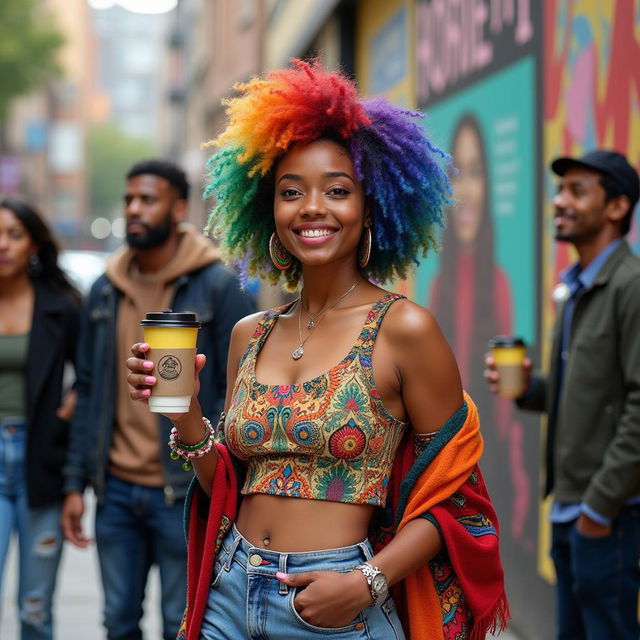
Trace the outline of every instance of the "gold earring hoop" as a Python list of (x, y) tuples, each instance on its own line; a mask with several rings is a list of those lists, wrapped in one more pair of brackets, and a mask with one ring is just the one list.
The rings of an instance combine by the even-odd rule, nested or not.
[(292, 263), (292, 256), (282, 244), (275, 231), (271, 236), (269, 242), (269, 252), (272, 263), (278, 270), (283, 271), (289, 269)]
[(372, 233), (370, 227), (365, 227), (358, 249), (358, 263), (361, 268), (365, 268), (368, 264), (370, 259), (372, 243)]

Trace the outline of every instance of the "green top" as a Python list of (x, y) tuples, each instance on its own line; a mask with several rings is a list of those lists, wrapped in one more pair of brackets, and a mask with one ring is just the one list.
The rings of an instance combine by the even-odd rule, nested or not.
[(26, 384), (25, 375), (29, 338), (29, 333), (22, 334), (0, 335), (0, 419), (11, 417), (26, 417)]

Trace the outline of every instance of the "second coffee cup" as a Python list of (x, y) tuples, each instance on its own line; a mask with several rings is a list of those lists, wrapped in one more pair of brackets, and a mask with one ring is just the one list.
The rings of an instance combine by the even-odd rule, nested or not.
[(525, 372), (523, 365), (526, 355), (526, 347), (524, 342), (521, 338), (509, 336), (496, 336), (489, 341), (489, 346), (495, 362), (495, 367), (500, 376), (498, 386), (498, 395), (510, 398), (516, 398), (524, 392), (526, 383)]
[(199, 324), (194, 313), (163, 311), (147, 313), (141, 324), (144, 330), (144, 339), (151, 347), (145, 356), (155, 364), (153, 374), (156, 379), (149, 401), (149, 411), (167, 413), (184, 413), (189, 410), (194, 381), (196, 345)]

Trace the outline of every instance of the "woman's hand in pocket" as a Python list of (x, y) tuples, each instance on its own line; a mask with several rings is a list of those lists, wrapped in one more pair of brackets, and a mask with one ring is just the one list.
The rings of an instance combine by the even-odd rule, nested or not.
[(342, 573), (330, 571), (314, 571), (305, 573), (291, 574), (278, 573), (276, 577), (291, 587), (303, 588), (297, 594), (294, 600), (294, 605), (297, 612), (305, 621), (314, 626), (327, 628), (342, 627), (347, 625), (356, 617), (359, 612), (371, 603), (371, 593), (365, 578), (360, 571), (354, 571), (347, 573)]

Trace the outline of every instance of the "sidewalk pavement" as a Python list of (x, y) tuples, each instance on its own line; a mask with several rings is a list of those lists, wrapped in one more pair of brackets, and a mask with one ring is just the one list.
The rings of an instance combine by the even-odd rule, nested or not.
[[(59, 574), (54, 607), (55, 621), (55, 637), (67, 640), (100, 640), (106, 636), (101, 624), (102, 612), (102, 599), (98, 566), (95, 548), (79, 549), (66, 542)], [(0, 620), (0, 640), (19, 640), (19, 628), (15, 603), (17, 586), (16, 545), (13, 541), (5, 571)], [(153, 569), (148, 583), (144, 609), (145, 613), (142, 623), (143, 632), (146, 640), (156, 640), (162, 637), (159, 604), (159, 583), (157, 571)], [(87, 496), (87, 508), (84, 519), (84, 526), (89, 535), (93, 536), (93, 525), (94, 501)], [(496, 636), (487, 636), (487, 640), (494, 637), (500, 640), (524, 640), (508, 631)]]
[[(87, 549), (79, 549), (66, 542), (59, 572), (54, 606), (55, 624), (55, 638), (67, 640), (101, 640), (106, 636), (102, 624), (102, 597), (96, 551), (94, 546)], [(14, 539), (5, 570), (0, 623), (0, 640), (19, 640), (20, 634), (16, 606), (17, 578), (17, 546)], [(162, 637), (159, 598), (159, 583), (157, 571), (153, 569), (148, 583), (144, 609), (145, 613), (142, 623), (143, 632), (147, 640), (157, 640)], [(94, 500), (87, 493), (87, 507), (83, 523), (88, 535), (93, 536)]]

